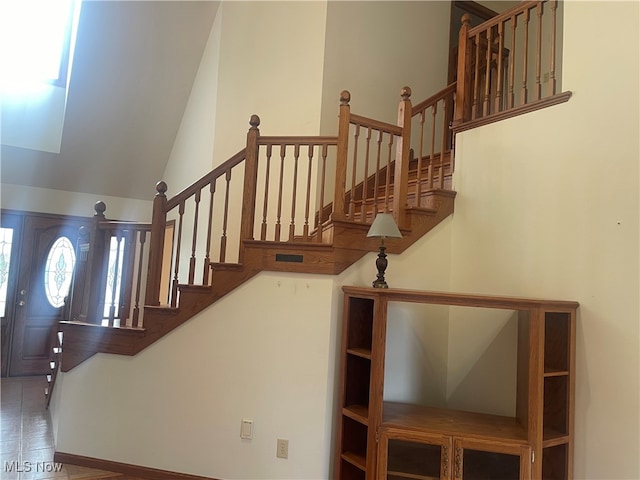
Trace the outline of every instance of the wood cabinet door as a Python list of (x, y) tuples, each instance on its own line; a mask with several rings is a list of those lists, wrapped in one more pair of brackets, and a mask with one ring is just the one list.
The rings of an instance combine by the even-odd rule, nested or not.
[(452, 438), (448, 436), (415, 432), (387, 427), (382, 427), (379, 438), (378, 451), (377, 480), (399, 480), (403, 479), (436, 480), (451, 480), (452, 464), (451, 454), (452, 450)]
[(531, 480), (531, 466), (532, 458), (530, 445), (521, 444), (507, 444), (482, 440), (462, 438), (454, 438), (454, 445), (453, 480)]

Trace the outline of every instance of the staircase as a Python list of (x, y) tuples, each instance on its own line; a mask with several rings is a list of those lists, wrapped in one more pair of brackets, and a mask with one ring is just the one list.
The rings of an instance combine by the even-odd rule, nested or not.
[[(377, 212), (392, 212), (404, 238), (387, 240), (387, 252), (399, 254), (453, 213), (455, 193), (450, 185), (454, 166), (454, 132), (565, 101), (571, 93), (555, 94), (555, 79), (544, 97), (538, 74), (534, 98), (528, 98), (526, 81), (518, 102), (514, 93), (514, 74), (507, 75), (509, 58), (516, 53), (515, 34), (509, 49), (505, 47), (507, 24), (532, 11), (541, 11), (543, 2), (524, 2), (478, 27), (470, 28), (469, 18), (463, 18), (458, 56), (458, 80), (424, 101), (412, 106), (410, 88), (402, 88), (396, 125), (351, 113), (349, 91), (341, 92), (337, 136), (261, 136), (259, 117), (252, 115), (244, 149), (170, 199), (166, 182), (157, 183), (151, 224), (109, 221), (105, 218), (106, 205), (98, 201), (92, 227), (79, 233), (75, 276), (68, 305), (69, 321), (60, 322), (60, 340), (64, 340), (63, 349), (56, 345), (56, 360), (66, 372), (97, 353), (135, 355), (263, 270), (336, 275), (379, 246), (378, 241), (365, 235)], [(539, 63), (542, 55), (539, 41), (536, 55)], [(551, 72), (555, 72), (553, 43)]]

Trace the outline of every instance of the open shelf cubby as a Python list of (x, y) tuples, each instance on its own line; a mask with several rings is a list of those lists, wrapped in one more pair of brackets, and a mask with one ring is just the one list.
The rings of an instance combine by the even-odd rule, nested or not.
[(545, 312), (544, 343), (544, 362), (545, 374), (551, 374), (568, 373), (569, 359), (570, 323), (570, 314), (566, 312)]
[(542, 480), (564, 480), (568, 475), (568, 466), (569, 448), (567, 443), (545, 448), (543, 451), (542, 468)]

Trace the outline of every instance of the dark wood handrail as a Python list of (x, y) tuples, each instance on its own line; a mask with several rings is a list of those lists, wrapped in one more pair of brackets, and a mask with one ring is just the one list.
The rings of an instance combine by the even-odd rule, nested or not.
[(202, 177), (191, 185), (187, 187), (170, 199), (167, 200), (165, 210), (167, 212), (171, 210), (187, 199), (195, 194), (215, 179), (220, 177), (225, 174), (228, 170), (240, 164), (245, 158), (246, 148), (241, 150), (225, 162), (215, 168), (210, 172)]
[(350, 116), (350, 123), (372, 128), (378, 130), (394, 135), (401, 136), (403, 131), (402, 127), (396, 125), (373, 119), (359, 115), (351, 113)]
[(535, 1), (537, 0), (530, 0), (526, 1), (523, 1), (517, 5), (488, 20), (477, 26), (469, 29), (468, 34), (469, 38), (477, 34), (495, 26), (502, 22), (508, 20), (515, 15), (521, 14), (530, 9), (537, 7), (538, 4), (544, 3), (548, 0)]
[(452, 82), (452, 83), (440, 91), (417, 104), (412, 107), (412, 117), (424, 110), (428, 108), (442, 99), (448, 95), (456, 91), (457, 82)]
[(98, 227), (99, 229), (108, 230), (116, 230), (114, 229), (125, 230), (150, 231), (152, 224), (147, 222), (130, 222), (124, 221), (104, 220), (99, 222)]
[(319, 145), (336, 145), (338, 138), (337, 136), (260, 136), (258, 139), (258, 145), (267, 145), (271, 144), (278, 145), (304, 145), (308, 144)]

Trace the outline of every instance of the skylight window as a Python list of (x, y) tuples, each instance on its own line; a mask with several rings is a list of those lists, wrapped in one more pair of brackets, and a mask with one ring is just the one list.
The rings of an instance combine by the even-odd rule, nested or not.
[(3, 83), (17, 84), (46, 82), (65, 87), (67, 79), (71, 45), (71, 34), (74, 21), (76, 0), (1, 0), (0, 5), (0, 53)]

